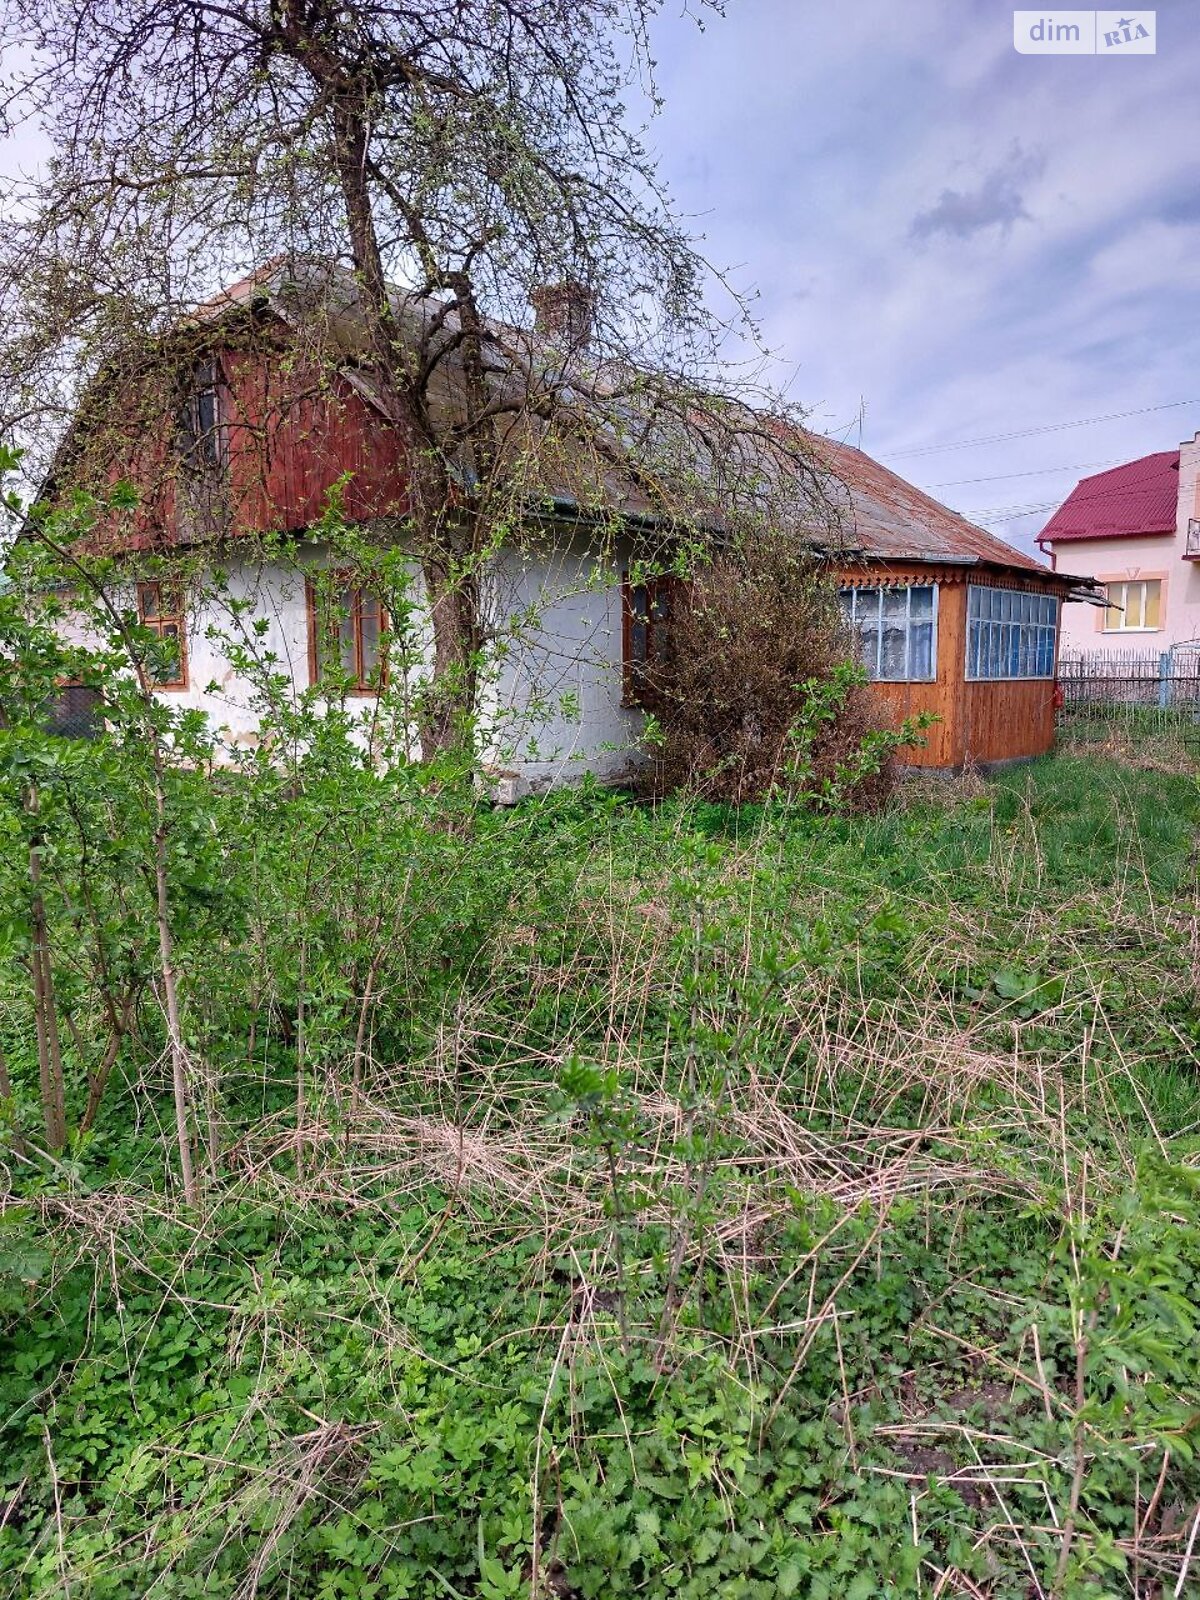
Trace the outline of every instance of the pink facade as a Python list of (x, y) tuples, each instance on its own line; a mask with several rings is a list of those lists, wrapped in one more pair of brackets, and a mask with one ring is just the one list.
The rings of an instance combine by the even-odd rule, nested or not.
[(1056, 567), (1092, 577), (1105, 586), (1111, 607), (1069, 606), (1063, 611), (1061, 645), (1064, 652), (1121, 650), (1168, 651), (1173, 646), (1200, 640), (1200, 431), (1174, 451), (1143, 458), (1081, 481), (1049, 522), (1037, 540)]

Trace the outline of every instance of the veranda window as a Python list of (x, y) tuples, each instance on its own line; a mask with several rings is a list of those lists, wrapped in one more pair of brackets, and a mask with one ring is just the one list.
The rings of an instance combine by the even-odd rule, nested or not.
[(937, 585), (914, 585), (901, 587), (844, 589), (839, 596), (843, 611), (858, 639), (860, 658), (873, 682), (934, 681), (936, 674)]
[(968, 590), (967, 680), (988, 681), (1027, 679), (1048, 679), (1053, 677), (1060, 602), (1054, 596), (972, 585)]
[(338, 585), (329, 597), (318, 595), (311, 582), (308, 591), (311, 678), (315, 685), (336, 666), (348, 680), (349, 693), (374, 694), (387, 683), (386, 641), (388, 629), (387, 612), (378, 598), (357, 586), (346, 584)]
[(164, 650), (154, 675), (158, 687), (166, 689), (186, 689), (188, 684), (186, 642), (182, 591), (177, 585), (156, 581), (145, 581), (137, 584), (138, 614), (140, 623), (171, 648)]

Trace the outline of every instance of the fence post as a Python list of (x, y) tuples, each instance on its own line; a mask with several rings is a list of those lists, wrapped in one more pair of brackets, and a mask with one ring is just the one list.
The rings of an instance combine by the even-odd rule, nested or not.
[(1170, 704), (1171, 696), (1171, 652), (1165, 652), (1159, 655), (1159, 682), (1158, 703), (1160, 708), (1166, 708)]

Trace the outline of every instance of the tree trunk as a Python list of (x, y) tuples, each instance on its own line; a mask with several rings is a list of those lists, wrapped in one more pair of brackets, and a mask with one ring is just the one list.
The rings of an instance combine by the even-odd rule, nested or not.
[(422, 700), (419, 716), (422, 757), (429, 762), (438, 756), (459, 753), (469, 757), (473, 750), (473, 730), (471, 724), (476, 707), (481, 644), (479, 579), (475, 573), (450, 574), (444, 561), (434, 558), (421, 561), (432, 621), (434, 646), (432, 681)]
[(132, 1018), (134, 1006), (134, 994), (131, 988), (115, 1022), (110, 1022), (110, 1033), (104, 1052), (94, 1072), (90, 1075), (88, 1096), (84, 1112), (79, 1124), (81, 1133), (90, 1130), (94, 1123), (110, 1076)]
[(14, 1090), (4, 1053), (0, 1049), (0, 1102), (5, 1102), (11, 1109), (11, 1125), (9, 1131), (9, 1139), (10, 1145), (15, 1154), (23, 1158), (26, 1154), (26, 1146), (17, 1121)]
[(191, 1144), (191, 1100), (187, 1053), (183, 1042), (170, 913), (167, 870), (167, 827), (162, 756), (156, 732), (151, 726), (149, 733), (152, 745), (156, 826), (154, 835), (156, 906), (160, 962), (172, 1068), (173, 1097), (181, 1174), (185, 1198), (189, 1205), (195, 1205), (199, 1197)]
[[(418, 716), (422, 756), (427, 762), (442, 754), (471, 753), (471, 726), (478, 688), (482, 609), (479, 578), (470, 560), (471, 549), (458, 550), (449, 525), (453, 495), (450, 477), (441, 463), (441, 452), (402, 365), (396, 316), (383, 267), (369, 178), (369, 144), (364, 118), (356, 106), (344, 97), (336, 101), (333, 115), (338, 176), (346, 211), (353, 261), (364, 291), (372, 346), (394, 416), (405, 418), (411, 447), (411, 515), (415, 545), (425, 581), (434, 645), (431, 684)], [(484, 394), (479, 342), (482, 323), (464, 275), (454, 287), (469, 334), (467, 358), (468, 387), (477, 408)], [(423, 231), (418, 228), (418, 248), (427, 271), (433, 273), (432, 252), (423, 246)], [(304, 64), (322, 81), (320, 69), (310, 53)]]

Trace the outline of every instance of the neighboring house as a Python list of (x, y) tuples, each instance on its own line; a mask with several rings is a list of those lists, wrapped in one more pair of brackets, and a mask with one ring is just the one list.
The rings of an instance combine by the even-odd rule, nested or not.
[[(277, 270), (247, 278), (193, 320), (167, 415), (156, 417), (152, 398), (138, 412), (138, 374), (110, 374), (84, 403), (52, 483), (87, 481), (88, 440), (99, 419), (123, 418), (123, 444), (106, 443), (104, 475), (150, 485), (122, 547), (131, 563), (130, 597), (147, 627), (179, 642), (178, 673), (160, 688), (165, 700), (206, 710), (231, 744), (253, 745), (258, 737), (249, 697), (204, 616), (166, 582), (137, 571), (138, 552), (185, 546), (220, 563), (233, 596), (266, 625), (261, 647), (272, 652), (298, 688), (320, 683), (321, 659), (311, 585), (302, 575), (328, 563), (318, 526), (329, 489), (348, 474), (344, 512), (379, 538), (401, 539), (407, 482), (401, 436), (380, 405), (361, 351), (351, 350), (333, 377), (308, 371), (292, 343), (295, 312), (281, 293)], [(813, 436), (809, 444), (841, 512), (837, 548), (800, 526), (795, 535), (823, 549), (881, 705), (894, 721), (925, 710), (939, 717), (913, 763), (946, 769), (1029, 757), (1049, 750), (1054, 736), (1054, 685), (1062, 610), (1079, 581), (1044, 567), (930, 498), (857, 449)], [(490, 582), (511, 614), (537, 615), (533, 629), (510, 643), (484, 706), (494, 734), (490, 756), (538, 788), (587, 770), (612, 777), (627, 767), (644, 718), (636, 703), (639, 665), (653, 654), (655, 631), (670, 624), (657, 584), (628, 581), (644, 544), (644, 517), (618, 509), (619, 536), (599, 541), (576, 501), (558, 491), (541, 520), (555, 523), (553, 539), (525, 541), (499, 553)], [(365, 702), (377, 693), (388, 620), (377, 597), (348, 586), (339, 591), (341, 660)], [(284, 533), (299, 564), (262, 557), (249, 535)], [(252, 351), (239, 331), (251, 314), (260, 335)]]
[(1175, 645), (1200, 640), (1200, 437), (1200, 432), (1175, 450), (1157, 452), (1082, 479), (1037, 537), (1054, 566), (1067, 563), (1074, 571), (1087, 573), (1104, 591), (1108, 606), (1074, 608), (1064, 620), (1063, 647), (1073, 652), (1109, 651), (1120, 647), (1165, 652)]

